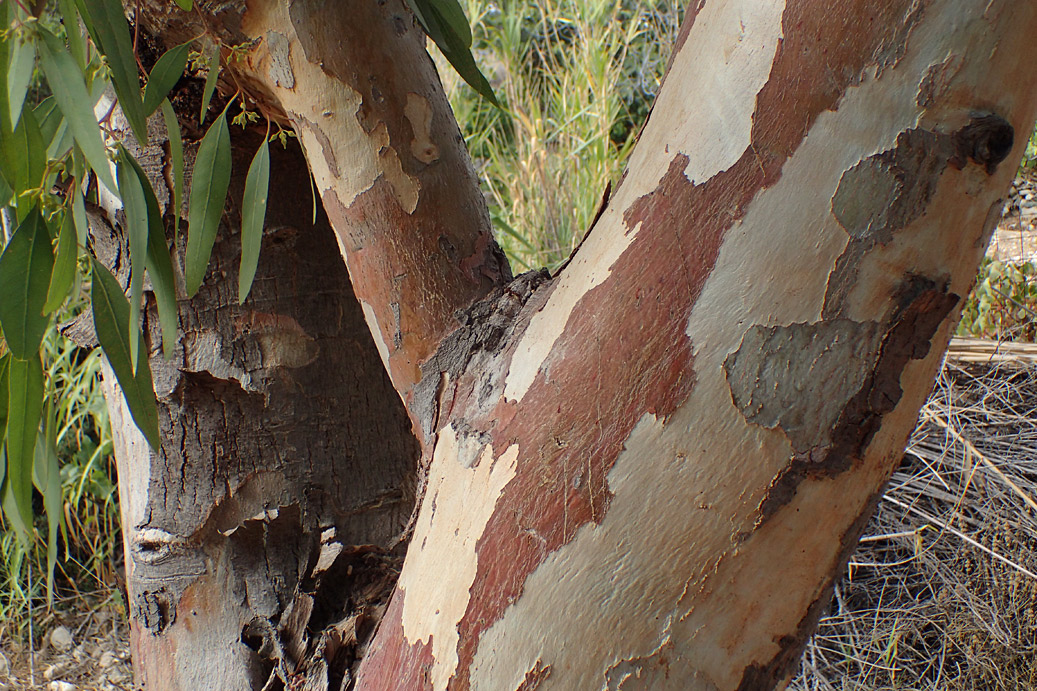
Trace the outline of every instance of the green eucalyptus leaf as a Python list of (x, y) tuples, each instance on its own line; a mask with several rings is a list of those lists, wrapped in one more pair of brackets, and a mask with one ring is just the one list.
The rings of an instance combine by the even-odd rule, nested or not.
[(479, 69), (471, 53), (472, 37), (470, 25), (460, 4), (455, 0), (407, 0), (408, 4), (429, 36), (462, 78), (474, 89), (492, 103), (499, 107), (497, 99), (485, 77)]
[(148, 140), (145, 117), (139, 84), (137, 64), (134, 56), (129, 27), (120, 0), (81, 0), (79, 8), (92, 38), (106, 57), (111, 73), (113, 86), (120, 106), (139, 143), (144, 146)]
[(44, 315), (53, 264), (50, 235), (45, 223), (37, 210), (32, 209), (9, 241), (0, 260), (0, 321), (10, 352), (17, 358), (24, 360), (37, 356), (43, 335), (49, 323), (49, 317)]
[[(26, 549), (29, 544), (31, 520), (27, 520), (21, 509), (16, 502), (11, 482), (7, 481), (3, 487), (2, 509), (7, 524), (18, 539), (22, 549)], [(5, 447), (0, 446), (0, 463), (7, 467)]]
[(165, 52), (152, 69), (144, 92), (144, 115), (149, 116), (157, 110), (163, 100), (182, 75), (187, 65), (190, 42), (177, 46)]
[(11, 359), (8, 370), (9, 404), (7, 428), (7, 479), (15, 506), (27, 525), (31, 525), (31, 483), (33, 460), (42, 411), (44, 395), (44, 379), (39, 353), (35, 351), (26, 361), (15, 357)]
[(215, 89), (220, 69), (220, 51), (218, 45), (214, 45), (210, 53), (208, 60), (208, 72), (203, 89), (199, 124), (204, 123), (206, 114)]
[(53, 605), (53, 576), (57, 558), (57, 533), (63, 517), (63, 502), (59, 461), (56, 446), (56, 424), (53, 406), (48, 403), (45, 418), (44, 433), (37, 436), (33, 469), (33, 483), (42, 496), (48, 527), (47, 556), (47, 597), (48, 607)]
[(58, 105), (72, 132), (73, 136), (91, 167), (109, 190), (116, 191), (115, 181), (112, 176), (101, 132), (81, 70), (60, 40), (41, 28), (40, 61)]
[(72, 195), (72, 202), (71, 211), (76, 231), (76, 236), (78, 244), (84, 247), (86, 246), (89, 227), (79, 180), (75, 179), (70, 191)]
[(86, 46), (79, 23), (79, 14), (72, 0), (58, 0), (59, 13), (64, 25), (70, 52), (80, 67), (85, 69), (87, 64), (87, 53)]
[(168, 99), (162, 99), (161, 108), (167, 132), (167, 136), (170, 147), (170, 154), (173, 176), (173, 198), (172, 202), (174, 211), (174, 236), (178, 235), (181, 215), (184, 184), (184, 155), (182, 138), (177, 117)]
[(38, 123), (42, 138), (45, 143), (50, 143), (56, 134), (59, 127), (63, 119), (63, 116), (54, 96), (48, 96), (33, 108), (33, 113)]
[(439, 46), (443, 54), (459, 74), (472, 88), (495, 106), (501, 107), (488, 81), (479, 69), (469, 48), (462, 43), (452, 34), (448, 34), (445, 44)]
[[(122, 196), (126, 221), (126, 229), (129, 240), (131, 272), (129, 310), (129, 327), (131, 331), (139, 328), (144, 273), (147, 258), (148, 230), (148, 209), (142, 183), (130, 161), (132, 157), (124, 148), (120, 148), (117, 170), (117, 176)], [(131, 365), (135, 371), (138, 363), (138, 339), (129, 339)]]
[[(6, 429), (8, 414), (8, 403), (9, 399), (8, 386), (8, 374), (11, 357), (10, 353), (5, 353), (0, 359), (0, 440), (4, 439), (6, 435)], [(0, 466), (0, 484), (2, 484), (4, 474), (6, 473), (6, 463)], [(0, 447), (2, 447), (2, 441), (0, 441)]]
[(29, 87), (31, 83), (35, 65), (35, 44), (32, 39), (24, 35), (13, 35), (8, 39), (9, 45), (8, 61), (6, 66), (8, 113), (12, 127), (16, 127), (21, 116)]
[(59, 234), (58, 241), (54, 256), (54, 264), (47, 295), (47, 300), (43, 308), (45, 313), (50, 313), (57, 309), (63, 304), (71, 289), (75, 278), (78, 249), (75, 226), (72, 214), (66, 211)]
[(192, 298), (197, 292), (203, 281), (223, 211), (229, 185), (231, 168), (231, 157), (229, 133), (225, 110), (211, 126), (201, 141), (194, 166), (190, 192), (185, 276), (187, 295)]
[(193, 7), (193, 0), (175, 0), (176, 4), (185, 11), (190, 11)]
[(26, 107), (14, 131), (10, 132), (0, 127), (0, 172), (16, 195), (42, 185), (46, 164), (46, 146), (32, 110)]
[(163, 353), (167, 360), (171, 357), (175, 345), (178, 320), (175, 277), (169, 248), (166, 241), (164, 224), (160, 207), (151, 185), (139, 163), (131, 157), (127, 158), (134, 170), (143, 190), (147, 207), (148, 227), (146, 267), (151, 278), (152, 288), (155, 295), (162, 333)]
[(161, 447), (158, 427), (157, 406), (150, 370), (146, 356), (140, 359), (136, 368), (132, 366), (130, 354), (130, 338), (138, 339), (138, 350), (143, 349), (143, 337), (138, 328), (130, 329), (129, 311), (130, 306), (118, 282), (104, 266), (94, 259), (92, 272), (91, 297), (94, 325), (98, 340), (119, 383), (133, 419), (153, 449)]
[(3, 177), (4, 176), (0, 175), (0, 207), (6, 207), (13, 197), (14, 192)]
[(268, 140), (265, 136), (263, 142), (254, 157), (247, 174), (243, 196), (241, 241), (242, 245), (238, 292), (239, 296), (239, 305), (243, 303), (249, 293), (257, 269), (268, 197), (270, 165), (269, 148)]

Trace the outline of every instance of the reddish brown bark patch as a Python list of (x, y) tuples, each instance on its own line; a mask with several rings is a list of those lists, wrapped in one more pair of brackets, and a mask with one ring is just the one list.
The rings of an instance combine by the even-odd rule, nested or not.
[(517, 687), (516, 691), (535, 691), (539, 688), (543, 681), (549, 677), (552, 669), (551, 665), (544, 666), (541, 660), (537, 660), (535, 666), (527, 672), (521, 684)]
[(360, 668), (354, 688), (376, 690), (403, 689), (417, 691), (432, 688), (430, 674), (434, 661), (431, 635), (427, 642), (408, 645), (404, 634), (402, 620), (404, 593), (398, 590), (394, 594), (380, 625), (379, 632), (364, 657), (364, 663)]
[(797, 148), (818, 115), (827, 110), (837, 110), (839, 101), (848, 88), (860, 83), (869, 71), (893, 64), (904, 51), (912, 30), (929, 6), (929, 0), (892, 0), (880, 3), (868, 3), (851, 0), (830, 0), (826, 2), (801, 0), (788, 3), (783, 18), (783, 34), (769, 80), (758, 96), (752, 136), (754, 150), (771, 184), (784, 162)]

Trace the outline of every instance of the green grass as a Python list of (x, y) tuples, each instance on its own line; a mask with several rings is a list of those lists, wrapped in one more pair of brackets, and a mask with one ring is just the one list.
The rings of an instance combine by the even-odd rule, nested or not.
[[(43, 353), (49, 399), (52, 403), (61, 481), (61, 529), (58, 540), (57, 585), (61, 592), (75, 595), (109, 588), (115, 581), (113, 558), (120, 548), (119, 510), (115, 484), (115, 471), (108, 414), (100, 384), (100, 352), (82, 349), (59, 335), (53, 327), (45, 337)], [(34, 502), (34, 535), (26, 546), (0, 517), (0, 640), (9, 635), (24, 639), (28, 632), (30, 602), (37, 612), (48, 605), (47, 578), (47, 520), (38, 494)], [(81, 297), (62, 317), (66, 320), (82, 309), (86, 299)]]
[(656, 92), (681, 16), (679, 3), (667, 0), (642, 3), (593, 0), (512, 0), (498, 5), (479, 0), (470, 0), (465, 7), (473, 25), (475, 55), (494, 88), (504, 110), (495, 109), (460, 81), (443, 60), (439, 61), (447, 92), (481, 178), (498, 240), (518, 271), (539, 267), (558, 268), (577, 245), (594, 217), (607, 183), (616, 181)]

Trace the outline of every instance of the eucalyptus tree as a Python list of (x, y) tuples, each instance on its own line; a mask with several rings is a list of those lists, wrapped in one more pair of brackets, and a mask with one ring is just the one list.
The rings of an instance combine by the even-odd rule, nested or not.
[[(453, 1), (265, 0), (235, 3), (147, 0), (131, 3), (132, 29), (116, 0), (59, 0), (61, 22), (12, 0), (3, 4), (5, 88), (0, 90), (0, 159), (11, 238), (0, 261), (0, 320), (6, 340), (6, 514), (24, 522), (32, 473), (43, 488), (51, 476), (38, 349), (44, 328), (74, 281), (77, 254), (92, 271), (92, 313), (63, 331), (103, 349), (119, 472), (136, 674), (148, 688), (567, 689), (767, 689), (787, 680), (905, 444), (995, 222), (1037, 110), (1033, 66), (1037, 6), (1006, 0), (701, 1), (690, 6), (662, 89), (624, 175), (582, 244), (559, 274), (513, 274), (494, 241), (477, 178), (424, 45), (429, 35), (471, 84), (493, 98), (470, 56), (471, 33)], [(37, 66), (52, 95), (26, 99)]]

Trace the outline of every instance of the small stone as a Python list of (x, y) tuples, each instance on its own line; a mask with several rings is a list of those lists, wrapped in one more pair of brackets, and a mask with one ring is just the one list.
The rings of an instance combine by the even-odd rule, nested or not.
[(49, 681), (61, 676), (65, 670), (65, 665), (59, 663), (48, 665), (44, 671), (44, 678)]
[(58, 626), (50, 633), (50, 643), (55, 649), (61, 652), (69, 650), (73, 644), (73, 639), (69, 630), (63, 626)]
[(76, 686), (68, 682), (62, 681), (51, 681), (48, 686), (48, 691), (76, 691)]
[(116, 657), (113, 653), (109, 651), (105, 651), (101, 656), (98, 663), (101, 668), (106, 669), (114, 665), (117, 661)]
[(124, 672), (117, 669), (113, 669), (105, 673), (106, 678), (110, 681), (116, 684), (120, 684), (129, 680), (129, 676)]

